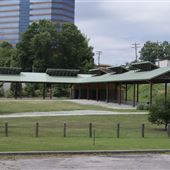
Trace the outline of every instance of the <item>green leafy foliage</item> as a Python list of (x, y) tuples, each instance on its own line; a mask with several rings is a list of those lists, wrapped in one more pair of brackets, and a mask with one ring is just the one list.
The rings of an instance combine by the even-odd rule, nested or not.
[(153, 104), (153, 105), (150, 109), (148, 120), (154, 124), (161, 125), (159, 124), (163, 124), (165, 125), (165, 129), (167, 129), (168, 122), (169, 124), (170, 122), (170, 102), (169, 98), (165, 103), (165, 99), (161, 98), (160, 98), (156, 100), (155, 104)]
[(69, 86), (67, 85), (55, 85), (53, 92), (53, 95), (56, 97), (69, 97)]
[(42, 84), (35, 84), (27, 83), (25, 87), (23, 89), (23, 95), (29, 97), (38, 97), (42, 96), (43, 86)]
[(0, 67), (15, 67), (19, 66), (19, 60), (17, 54), (17, 49), (12, 47), (12, 45), (10, 43), (6, 42), (2, 42), (0, 45)]
[(61, 26), (49, 21), (42, 20), (38, 23), (34, 23), (30, 25), (27, 31), (23, 34), (21, 42), (17, 44), (18, 54), (23, 70), (27, 71), (44, 72), (48, 68), (58, 68), (75, 69), (79, 69), (83, 72), (85, 72), (94, 65), (93, 56), (93, 48), (88, 45), (88, 40), (78, 29), (75, 25), (71, 24), (65, 24)]
[(164, 43), (159, 43), (155, 42), (147, 41), (144, 45), (140, 52), (140, 57), (139, 59), (143, 61), (150, 61), (154, 63), (155, 63), (156, 60), (170, 59), (170, 43), (166, 41), (162, 42)]

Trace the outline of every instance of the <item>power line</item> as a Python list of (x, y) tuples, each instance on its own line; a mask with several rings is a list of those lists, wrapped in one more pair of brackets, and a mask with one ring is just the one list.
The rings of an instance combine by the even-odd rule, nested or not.
[(140, 44), (138, 43), (133, 43), (135, 44), (131, 44), (134, 45), (131, 47), (135, 49), (135, 56), (137, 62), (138, 59), (138, 49), (140, 48)]
[(98, 67), (100, 65), (100, 61), (102, 53), (102, 51), (96, 51), (96, 53), (98, 56)]

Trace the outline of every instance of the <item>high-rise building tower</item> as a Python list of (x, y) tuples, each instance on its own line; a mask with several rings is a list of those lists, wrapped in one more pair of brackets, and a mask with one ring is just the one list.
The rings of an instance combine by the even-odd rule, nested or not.
[(28, 26), (29, 24), (29, 0), (24, 0), (24, 2), (19, 0), (1, 0), (0, 3), (0, 42), (5, 41), (7, 41), (14, 45), (17, 43), (20, 38), (20, 33), (24, 32)]
[(74, 0), (30, 0), (30, 22), (37, 21), (44, 19), (50, 20), (56, 22), (63, 23), (67, 22), (74, 23)]
[(21, 39), (21, 35), (27, 28), (32, 22), (37, 22), (40, 20), (45, 19), (62, 24), (67, 22), (70, 23), (74, 23), (74, 18), (75, 0), (0, 0), (0, 42), (5, 41), (7, 41), (14, 45)]

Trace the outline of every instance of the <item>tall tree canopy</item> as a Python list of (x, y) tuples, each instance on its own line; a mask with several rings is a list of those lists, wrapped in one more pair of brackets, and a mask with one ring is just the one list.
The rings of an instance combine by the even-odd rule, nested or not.
[(150, 61), (154, 63), (155, 63), (156, 60), (169, 59), (170, 59), (170, 43), (166, 41), (162, 42), (164, 43), (159, 43), (155, 42), (147, 41), (144, 45), (140, 52), (140, 57), (139, 59), (143, 61)]
[(17, 56), (17, 52), (16, 48), (13, 48), (11, 44), (7, 42), (2, 42), (0, 45), (0, 67), (15, 67), (19, 65), (19, 62)]
[(26, 32), (23, 34), (21, 42), (17, 44), (18, 53), (20, 58), (21, 66), (25, 71), (44, 71), (48, 68), (60, 68), (79, 69), (83, 72), (92, 67), (94, 63), (93, 58), (93, 48), (88, 45), (88, 40), (78, 29), (75, 25), (71, 24), (65, 24), (61, 26), (46, 20), (42, 20), (38, 23), (34, 23), (30, 25)]

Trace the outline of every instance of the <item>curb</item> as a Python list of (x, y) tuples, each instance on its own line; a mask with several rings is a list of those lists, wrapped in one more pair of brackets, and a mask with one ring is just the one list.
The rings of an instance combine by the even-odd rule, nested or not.
[(47, 155), (99, 155), (116, 154), (148, 154), (146, 153), (155, 154), (166, 153), (170, 153), (170, 149), (160, 150), (155, 149), (151, 150), (113, 150), (109, 151), (105, 150), (91, 151), (38, 151), (22, 152), (0, 152), (0, 156), (18, 156), (16, 155), (23, 156), (30, 156)]

